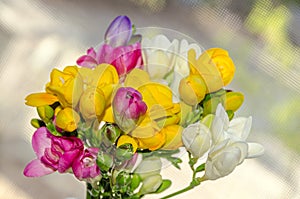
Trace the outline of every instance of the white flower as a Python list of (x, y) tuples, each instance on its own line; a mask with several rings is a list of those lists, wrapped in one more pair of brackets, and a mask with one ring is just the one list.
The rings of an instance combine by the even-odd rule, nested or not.
[(212, 140), (213, 146), (208, 154), (208, 158), (205, 165), (205, 178), (207, 179), (214, 180), (227, 175), (231, 173), (235, 168), (237, 166), (242, 163), (245, 158), (250, 158), (259, 156), (263, 154), (264, 150), (263, 146), (257, 143), (247, 143), (246, 140), (249, 134), (251, 127), (252, 119), (251, 117), (245, 118), (241, 117), (233, 119), (230, 122), (226, 112), (221, 104), (219, 104), (216, 111), (216, 114), (211, 126)]
[(211, 126), (212, 140), (214, 145), (216, 145), (222, 142), (227, 139), (229, 139), (235, 141), (240, 141), (244, 142), (248, 144), (248, 151), (247, 158), (257, 157), (263, 154), (264, 150), (263, 146), (257, 143), (247, 143), (246, 140), (250, 132), (251, 127), (252, 123), (252, 117), (248, 117), (248, 118), (241, 117), (235, 118), (230, 121), (226, 112), (221, 104), (219, 104), (216, 111), (216, 114)]
[(142, 48), (144, 64), (146, 67), (147, 71), (152, 79), (159, 79), (157, 80), (163, 79), (166, 74), (172, 70), (175, 63), (175, 57), (178, 53), (178, 40), (176, 40), (176, 39), (171, 42), (165, 35), (158, 35), (151, 39), (145, 38), (143, 38), (142, 43)]
[(199, 122), (198, 123), (192, 124), (185, 128), (182, 133), (182, 141), (186, 149), (192, 154), (194, 158), (199, 158), (203, 156), (210, 148), (211, 142), (211, 138), (209, 129), (203, 124)]
[(237, 166), (242, 163), (245, 158), (246, 158), (248, 149), (248, 146), (246, 142), (238, 141), (233, 141), (229, 139), (226, 139), (211, 149), (213, 150), (209, 151), (208, 158), (205, 165), (205, 178), (211, 180), (215, 180), (219, 178), (223, 177), (231, 173), (235, 168)]

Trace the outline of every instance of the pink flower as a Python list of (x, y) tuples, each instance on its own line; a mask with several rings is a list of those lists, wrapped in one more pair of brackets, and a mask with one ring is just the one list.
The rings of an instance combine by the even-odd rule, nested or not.
[(74, 162), (72, 166), (72, 169), (76, 177), (80, 180), (84, 180), (84, 179), (88, 180), (96, 178), (97, 176), (101, 177), (101, 173), (99, 168), (96, 163), (97, 155), (99, 151), (99, 149), (97, 148), (89, 148), (85, 150), (84, 151)]
[(123, 131), (128, 132), (134, 128), (140, 116), (141, 116), (145, 114), (147, 110), (147, 106), (143, 100), (142, 99), (142, 95), (136, 90), (130, 87), (122, 87), (117, 90), (117, 91), (113, 100), (112, 104), (113, 108), (113, 112), (115, 121), (118, 125)]
[(38, 158), (33, 160), (24, 168), (24, 175), (28, 177), (38, 177), (46, 175), (52, 173), (56, 171), (63, 173), (67, 171), (72, 166), (73, 162), (82, 152), (84, 147), (82, 141), (78, 138), (74, 137), (54, 136), (48, 131), (46, 127), (42, 127), (37, 129), (34, 134), (32, 138), (32, 146)]
[(120, 77), (121, 76), (125, 75), (130, 71), (135, 68), (141, 68), (143, 64), (142, 57), (141, 49), (141, 45), (138, 41), (137, 43), (131, 45), (125, 46), (121, 46), (114, 48), (108, 44), (104, 44), (100, 47), (98, 51), (97, 50), (96, 52), (94, 48), (89, 48), (87, 51), (87, 55), (83, 55), (77, 60), (77, 64), (84, 67), (93, 68), (102, 63), (105, 63), (113, 65), (116, 69)]

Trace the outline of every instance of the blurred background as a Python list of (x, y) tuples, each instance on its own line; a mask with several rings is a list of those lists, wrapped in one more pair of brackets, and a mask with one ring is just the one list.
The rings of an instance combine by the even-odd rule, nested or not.
[[(34, 109), (24, 105), (24, 99), (27, 94), (42, 91), (45, 83), (49, 81), (49, 74), (53, 67), (62, 68), (67, 65), (73, 65), (78, 57), (85, 53), (86, 49), (103, 41), (104, 32), (111, 21), (118, 15), (128, 15), (137, 27), (157, 26), (177, 30), (190, 36), (205, 48), (220, 47), (227, 49), (233, 58), (237, 69), (235, 77), (229, 88), (244, 92), (246, 101), (237, 115), (253, 117), (253, 126), (249, 140), (259, 142), (265, 147), (265, 155), (259, 158), (247, 160), (230, 175), (217, 181), (207, 182), (194, 190), (175, 198), (259, 198), (281, 199), (300, 198), (300, 54), (300, 0), (129, 0), (0, 0), (0, 160), (0, 199), (72, 199), (85, 197), (85, 186), (70, 175), (54, 174), (36, 179), (25, 178), (22, 173), (25, 166), (35, 156), (30, 143), (34, 128), (30, 126), (30, 119), (37, 116)], [(170, 167), (164, 170), (165, 175), (175, 181), (170, 191), (175, 191), (189, 182), (190, 176), (183, 165), (184, 173)], [(157, 194), (146, 198), (158, 198)]]

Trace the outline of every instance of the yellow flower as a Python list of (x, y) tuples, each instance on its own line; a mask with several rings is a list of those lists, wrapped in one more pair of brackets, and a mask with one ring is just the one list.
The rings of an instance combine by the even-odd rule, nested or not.
[(123, 135), (121, 136), (120, 136), (117, 143), (117, 147), (118, 147), (124, 144), (131, 144), (133, 149), (133, 153), (135, 153), (138, 147), (138, 145), (137, 141), (133, 138), (127, 135)]
[(103, 113), (105, 109), (106, 105), (106, 103), (103, 91), (101, 89), (95, 88), (88, 88), (88, 89), (84, 91), (80, 99), (79, 108), (80, 112), (85, 120), (87, 121), (92, 120), (97, 118), (97, 116), (101, 116)]
[[(95, 98), (95, 102), (89, 102), (95, 104), (95, 107), (91, 104), (89, 109), (88, 107), (88, 103), (86, 103), (86, 110), (95, 108), (97, 119), (98, 117), (98, 121), (104, 121), (114, 123), (113, 114), (111, 104), (114, 89), (115, 89), (119, 81), (118, 73), (113, 65), (107, 64), (101, 64), (93, 69), (85, 68), (80, 68), (78, 74), (79, 72), (80, 79), (82, 79), (83, 85), (85, 92), (90, 89), (97, 90), (97, 94)], [(85, 97), (81, 97), (81, 99), (83, 98)], [(104, 109), (103, 107), (104, 104)]]
[(40, 106), (50, 105), (58, 101), (58, 99), (55, 95), (47, 93), (34, 93), (29, 95), (24, 99), (26, 100), (25, 104), (29, 106), (39, 107)]
[(193, 74), (184, 78), (180, 81), (179, 90), (179, 92), (180, 96), (185, 103), (189, 105), (193, 106), (199, 103), (204, 99), (206, 92), (206, 85), (203, 79), (200, 75), (193, 75)]
[(81, 95), (83, 90), (83, 86), (82, 79), (77, 75), (78, 73), (78, 68), (75, 66), (68, 66), (62, 71), (60, 71), (56, 69), (53, 69), (50, 76), (50, 82), (46, 85), (46, 89), (47, 93), (50, 93), (56, 95), (59, 100), (60, 104), (64, 107), (75, 107), (77, 104)]
[(188, 54), (188, 58), (190, 70), (190, 74), (201, 75), (206, 84), (207, 88), (207, 93), (214, 92), (229, 84), (233, 78), (235, 70), (235, 66), (234, 66), (233, 62), (229, 56), (227, 51), (219, 48), (213, 48), (203, 52), (197, 60), (196, 57), (196, 53), (194, 49), (189, 50)]
[(76, 130), (77, 126), (77, 124), (80, 120), (80, 116), (71, 108), (67, 107), (58, 112), (57, 116), (56, 117), (56, 125), (63, 130), (68, 132), (72, 132), (72, 131)]
[(165, 127), (161, 130), (166, 136), (166, 141), (162, 148), (160, 149), (169, 150), (174, 150), (182, 146), (183, 145), (181, 137), (182, 137), (182, 135), (183, 127), (182, 127), (178, 125), (170, 125)]
[(213, 63), (215, 64), (219, 71), (221, 75), (223, 82), (224, 86), (228, 85), (232, 80), (235, 72), (235, 68), (234, 64), (227, 51), (223, 49), (219, 48), (212, 48), (207, 50), (203, 53), (207, 53), (211, 58)]

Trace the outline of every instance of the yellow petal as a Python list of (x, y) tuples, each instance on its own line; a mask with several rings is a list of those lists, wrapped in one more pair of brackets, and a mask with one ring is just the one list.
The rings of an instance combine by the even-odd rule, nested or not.
[(57, 116), (56, 117), (56, 125), (60, 128), (64, 130), (64, 131), (71, 132), (77, 129), (77, 124), (80, 120), (80, 116), (71, 108), (65, 108), (58, 112)]
[(50, 105), (58, 101), (58, 99), (55, 95), (47, 93), (34, 93), (29, 95), (24, 99), (26, 100), (25, 104), (29, 106), (33, 106), (35, 107), (47, 105)]
[(169, 125), (171, 126), (167, 126), (162, 129), (163, 132), (166, 136), (166, 142), (162, 148), (160, 149), (169, 150), (174, 150), (182, 146), (183, 144), (181, 138), (182, 133), (183, 129), (181, 126), (177, 125)]
[(138, 145), (137, 141), (133, 138), (127, 135), (123, 135), (121, 136), (120, 136), (117, 143), (117, 147), (118, 147), (124, 144), (131, 144), (133, 148), (133, 153), (135, 153), (138, 147)]
[(110, 84), (117, 84), (119, 80), (118, 74), (114, 66), (113, 66), (109, 64), (99, 64), (94, 70), (94, 74), (96, 75), (97, 81), (97, 87), (101, 88), (102, 86)]
[(131, 87), (135, 89), (136, 89), (142, 85), (146, 84), (146, 83), (150, 82), (150, 78), (147, 72), (144, 71), (140, 69), (135, 68), (128, 74), (125, 80), (124, 85), (127, 87)]
[(153, 136), (149, 138), (139, 138), (137, 139), (139, 144), (139, 148), (143, 149), (156, 150), (160, 148), (163, 146), (166, 140), (166, 137), (164, 133), (160, 131)]
[(112, 106), (108, 106), (110, 107), (106, 108), (103, 114), (104, 115), (98, 116), (98, 119), (99, 123), (101, 121), (110, 122), (108, 123), (112, 123), (116, 122), (114, 120)]
[(137, 90), (142, 94), (143, 98), (143, 100), (146, 104), (148, 108), (152, 107), (154, 105), (158, 104), (165, 108), (166, 109), (173, 107), (172, 96), (172, 92), (169, 87), (166, 86), (158, 83), (153, 83), (155, 82), (151, 83), (148, 83), (139, 87)]
[(206, 84), (207, 88), (207, 93), (210, 93), (218, 90), (224, 86), (224, 85), (221, 74), (218, 69), (214, 62), (213, 63), (209, 54), (205, 52), (197, 59), (196, 58), (196, 53), (194, 49), (192, 49), (188, 51), (188, 57), (190, 70), (190, 74), (201, 75)]

